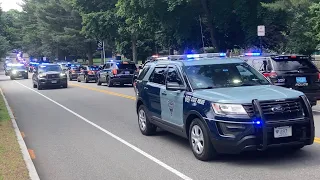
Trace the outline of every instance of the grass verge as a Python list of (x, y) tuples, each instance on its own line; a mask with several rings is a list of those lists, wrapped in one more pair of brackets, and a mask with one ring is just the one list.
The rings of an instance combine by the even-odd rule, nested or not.
[(18, 144), (14, 129), (4, 101), (2, 96), (0, 94), (0, 180), (25, 180), (29, 179), (28, 171), (25, 163), (23, 159), (19, 144)]

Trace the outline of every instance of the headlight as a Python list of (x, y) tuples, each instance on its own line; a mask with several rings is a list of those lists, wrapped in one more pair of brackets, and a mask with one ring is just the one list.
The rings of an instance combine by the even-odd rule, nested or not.
[(40, 74), (39, 73), (38, 78), (42, 78), (46, 76), (42, 74)]
[(25, 72), (28, 72), (26, 69)]
[(65, 77), (67, 75), (64, 73), (60, 73), (60, 77)]
[(16, 74), (17, 72), (18, 71), (14, 70), (13, 69), (12, 74)]
[(244, 109), (242, 105), (236, 104), (224, 104), (216, 103), (212, 103), (212, 107), (214, 111), (217, 115), (247, 115), (247, 113), (245, 109)]

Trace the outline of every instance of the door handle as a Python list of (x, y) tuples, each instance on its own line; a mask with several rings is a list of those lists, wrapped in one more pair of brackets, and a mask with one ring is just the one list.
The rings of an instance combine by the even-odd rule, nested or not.
[(144, 87), (145, 90), (148, 90), (148, 87)]
[(168, 94), (165, 92), (160, 93), (165, 96)]

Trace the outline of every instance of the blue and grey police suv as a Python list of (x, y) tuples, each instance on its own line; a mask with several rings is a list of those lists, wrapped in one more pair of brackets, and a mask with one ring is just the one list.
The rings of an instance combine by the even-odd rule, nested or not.
[(212, 159), (221, 153), (239, 153), (245, 151), (265, 150), (275, 147), (287, 147), (293, 150), (298, 150), (307, 145), (313, 144), (314, 138), (314, 121), (310, 104), (305, 95), (301, 92), (273, 85), (264, 76), (240, 59), (232, 59), (207, 58), (196, 60), (158, 61), (146, 64), (140, 73), (134, 85), (136, 96), (136, 107), (139, 127), (143, 135), (153, 135), (158, 127), (189, 139), (191, 148), (196, 158), (204, 161)]

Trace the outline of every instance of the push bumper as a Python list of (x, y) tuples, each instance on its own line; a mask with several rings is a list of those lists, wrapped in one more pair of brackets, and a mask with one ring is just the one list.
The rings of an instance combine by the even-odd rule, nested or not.
[[(213, 126), (217, 127), (217, 124), (220, 123), (224, 124), (226, 123), (233, 127), (240, 126), (244, 127), (242, 132), (233, 137), (229, 136), (225, 136), (220, 134), (216, 134), (216, 132), (211, 132), (210, 135), (212, 143), (218, 153), (237, 154), (246, 151), (263, 151), (271, 148), (284, 147), (296, 146), (305, 145), (311, 145), (314, 141), (315, 133), (314, 122), (311, 107), (307, 103), (308, 99), (304, 96), (300, 97), (304, 103), (303, 107), (305, 114), (306, 114), (304, 118), (297, 119), (281, 120), (274, 122), (265, 122), (263, 114), (258, 100), (254, 100), (253, 103), (254, 106), (257, 111), (257, 114), (261, 123), (259, 125), (253, 121), (251, 122), (247, 121), (243, 122), (233, 121), (224, 122), (217, 120), (212, 120), (206, 119), (207, 124), (211, 130)], [(278, 138), (274, 138), (274, 127), (282, 127), (284, 126), (292, 126), (292, 136), (288, 137)]]
[(52, 87), (57, 86), (61, 86), (67, 84), (67, 79), (65, 78), (63, 79), (39, 79), (39, 82), (38, 83), (42, 86), (54, 86)]
[(315, 91), (317, 92), (304, 92), (304, 93), (307, 97), (311, 105), (314, 106), (316, 105), (318, 100), (320, 100), (320, 91)]

